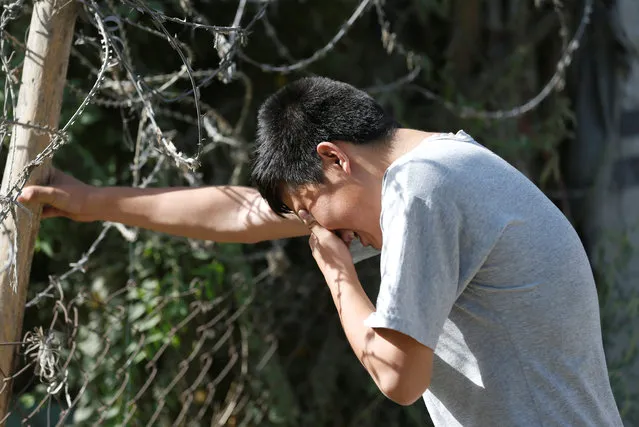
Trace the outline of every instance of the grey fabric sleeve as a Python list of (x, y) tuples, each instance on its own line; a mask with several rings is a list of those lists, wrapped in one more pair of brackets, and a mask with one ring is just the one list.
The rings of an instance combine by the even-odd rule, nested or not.
[(381, 273), (381, 283), (375, 311), (364, 323), (370, 327), (389, 328), (407, 335), (434, 350), (443, 326), (458, 295), (459, 271), (459, 239), (461, 215), (451, 198), (435, 184), (432, 188), (415, 195), (413, 182), (409, 188), (408, 180), (411, 174), (401, 166), (399, 173), (389, 176), (383, 200), (382, 226), (383, 234), (383, 247), (380, 265)]

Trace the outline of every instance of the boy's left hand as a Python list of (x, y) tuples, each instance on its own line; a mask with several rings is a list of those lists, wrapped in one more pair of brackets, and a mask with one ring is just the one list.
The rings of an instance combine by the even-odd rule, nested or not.
[(311, 235), (309, 239), (309, 243), (313, 256), (329, 285), (334, 281), (342, 279), (344, 275), (352, 277), (357, 277), (352, 257), (347, 245), (339, 236), (321, 226), (307, 211), (301, 210), (298, 215), (311, 231)]

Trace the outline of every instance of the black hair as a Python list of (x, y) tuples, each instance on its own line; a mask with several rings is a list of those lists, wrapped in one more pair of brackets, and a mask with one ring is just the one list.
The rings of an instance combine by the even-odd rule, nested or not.
[(317, 145), (322, 142), (343, 141), (358, 144), (387, 141), (391, 139), (398, 126), (396, 121), (368, 94), (348, 84), (321, 77), (310, 77), (301, 79), (288, 84), (269, 97), (262, 105), (258, 114), (258, 126), (256, 146), (252, 164), (252, 180), (274, 211), (280, 215), (292, 212), (282, 201), (281, 192), (284, 186), (296, 187), (308, 184), (322, 183), (324, 177), (321, 160), (316, 151)]

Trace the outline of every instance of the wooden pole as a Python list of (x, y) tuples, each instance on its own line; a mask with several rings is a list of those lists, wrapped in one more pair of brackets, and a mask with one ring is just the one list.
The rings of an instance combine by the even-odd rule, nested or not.
[[(34, 1), (18, 100), (15, 114), (16, 120), (54, 128), (58, 127), (70, 51), (78, 8), (76, 0), (40, 0)], [(24, 310), (34, 245), (39, 226), (41, 206), (29, 207), (31, 215), (18, 208), (15, 224), (10, 214), (5, 221), (5, 225), (11, 233), (16, 233), (18, 245), (16, 257), (17, 292), (13, 291), (12, 280), (14, 276), (11, 269), (2, 273), (0, 280), (0, 344), (21, 341)], [(23, 168), (39, 154), (49, 143), (52, 137), (17, 125), (13, 133), (3, 177), (0, 194), (5, 195), (14, 184)], [(11, 377), (15, 371), (15, 355), (20, 347), (15, 345), (0, 345), (0, 426), (9, 414), (12, 384)], [(49, 164), (45, 164), (32, 171), (28, 184), (42, 183), (48, 176)], [(9, 258), (12, 247), (5, 237), (0, 247), (0, 264)]]

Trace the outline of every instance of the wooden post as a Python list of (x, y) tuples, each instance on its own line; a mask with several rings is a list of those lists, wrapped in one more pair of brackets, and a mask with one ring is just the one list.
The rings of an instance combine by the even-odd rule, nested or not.
[[(17, 121), (49, 126), (55, 129), (58, 125), (75, 22), (79, 4), (74, 0), (40, 0), (34, 2), (20, 87), (15, 117)], [(5, 271), (0, 278), (0, 344), (20, 341), (33, 249), (39, 226), (41, 207), (30, 207), (32, 216), (17, 208), (17, 225), (13, 221), (10, 214), (4, 223), (11, 233), (17, 233), (17, 262), (15, 266), (17, 278), (17, 293), (12, 290), (12, 271)], [(49, 143), (51, 136), (35, 132), (20, 126), (15, 126), (4, 172), (0, 194), (6, 195), (25, 166), (37, 156)], [(0, 345), (0, 426), (8, 415), (11, 396), (11, 377), (15, 370), (15, 355), (20, 347), (13, 345)], [(47, 178), (49, 165), (46, 164), (34, 170), (29, 179), (28, 184), (41, 183)], [(0, 247), (0, 264), (9, 257), (10, 245), (5, 238)]]

